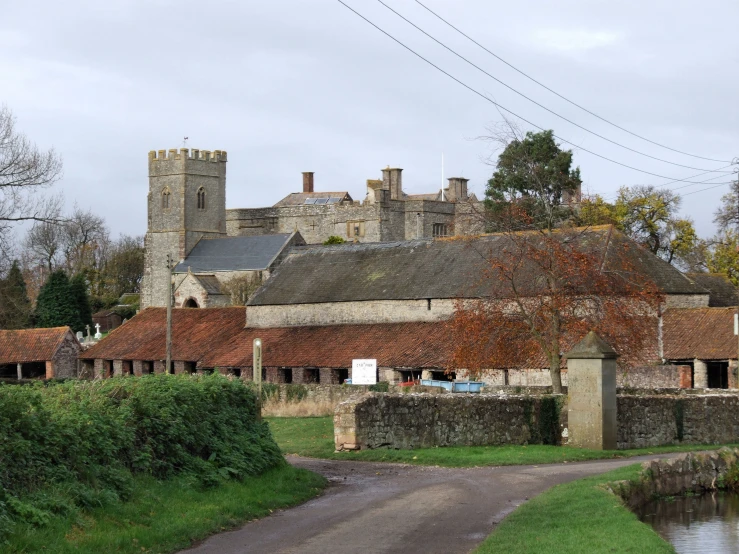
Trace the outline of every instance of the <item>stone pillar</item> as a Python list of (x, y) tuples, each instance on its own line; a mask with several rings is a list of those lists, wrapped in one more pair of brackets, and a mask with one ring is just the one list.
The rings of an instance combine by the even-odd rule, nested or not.
[(21, 380), (22, 378), (22, 363), (17, 363), (17, 376), (18, 380)]
[(739, 388), (737, 380), (737, 360), (729, 360), (728, 367), (728, 389), (735, 389)]
[(700, 360), (696, 359), (694, 360), (693, 381), (693, 388), (698, 389), (704, 389), (708, 387), (708, 382), (707, 367), (706, 363)]
[(251, 367), (242, 367), (241, 370), (241, 379), (247, 381), (253, 381), (253, 368)]
[(339, 379), (338, 370), (331, 368), (319, 368), (319, 380), (320, 384), (339, 384)]
[(569, 444), (573, 446), (598, 450), (614, 450), (617, 446), (616, 361), (617, 353), (596, 334), (592, 331), (566, 355), (568, 371), (568, 422)]
[(133, 362), (132, 360), (132, 365), (133, 375), (136, 376), (142, 376), (143, 374), (143, 361), (138, 360), (134, 360)]
[(161, 360), (155, 360), (153, 363), (153, 372), (156, 374), (163, 374), (165, 371), (165, 362)]
[(116, 376), (122, 376), (123, 374), (123, 361), (121, 360), (114, 360), (113, 363), (113, 375)]
[(93, 378), (104, 378), (104, 359), (94, 359), (94, 365)]
[(266, 375), (265, 382), (274, 383), (280, 384), (285, 382), (284, 371), (280, 371), (280, 368), (274, 367), (266, 367)]
[(432, 380), (433, 378), (433, 372), (429, 370), (422, 370), (421, 375), (421, 379), (424, 380)]
[(185, 362), (183, 361), (175, 361), (173, 362), (174, 370), (174, 374), (181, 374), (185, 372)]

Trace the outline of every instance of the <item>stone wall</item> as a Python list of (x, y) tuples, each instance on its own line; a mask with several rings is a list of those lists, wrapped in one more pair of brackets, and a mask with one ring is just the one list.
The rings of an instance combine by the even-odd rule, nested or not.
[(674, 444), (725, 444), (739, 441), (739, 394), (712, 394), (711, 395), (649, 396), (623, 395), (617, 397), (617, 443), (619, 449), (638, 448)]
[(687, 453), (668, 460), (656, 460), (643, 463), (639, 478), (633, 481), (621, 481), (609, 483), (610, 490), (623, 499), (626, 505), (633, 509), (656, 498), (689, 494), (702, 494), (708, 491), (736, 487), (737, 469), (739, 469), (739, 449), (724, 448), (718, 451), (703, 453)]
[(248, 306), (246, 310), (247, 325), (251, 327), (272, 327), (318, 325), (386, 323), (414, 321), (438, 321), (448, 319), (454, 312), (454, 299), (432, 299), (430, 307), (427, 299), (419, 300), (388, 300), (345, 302), (264, 306)]
[(78, 358), (80, 351), (80, 345), (74, 336), (71, 331), (66, 333), (64, 339), (55, 353), (51, 363), (52, 374), (47, 376), (47, 378), (69, 378), (78, 376)]
[(690, 366), (678, 365), (655, 365), (651, 366), (633, 367), (625, 371), (618, 371), (617, 376), (617, 383), (619, 387), (640, 388), (690, 388), (692, 382), (691, 378), (692, 372)]
[(334, 417), (335, 443), (337, 450), (367, 449), (384, 447), (397, 448), (419, 448), (441, 446), (461, 446), (552, 443), (558, 441), (561, 434), (558, 409), (564, 400), (564, 396), (544, 396), (534, 397), (469, 394), (432, 395), (426, 394), (385, 394), (371, 393), (360, 398), (346, 401), (337, 406)]
[(709, 293), (696, 295), (681, 295), (675, 294), (666, 296), (665, 301), (665, 309), (670, 308), (693, 308), (708, 307), (709, 303)]

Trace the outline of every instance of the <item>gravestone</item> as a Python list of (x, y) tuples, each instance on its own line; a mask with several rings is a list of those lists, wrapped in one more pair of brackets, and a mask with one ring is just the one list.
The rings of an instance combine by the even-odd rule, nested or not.
[(98, 340), (102, 338), (102, 334), (100, 331), (100, 327), (101, 327), (99, 323), (97, 323), (95, 324), (96, 332), (94, 338)]
[(617, 445), (616, 392), (616, 360), (619, 355), (592, 330), (570, 352), (566, 353), (568, 378), (568, 428), (569, 444), (573, 446), (598, 450), (615, 450)]

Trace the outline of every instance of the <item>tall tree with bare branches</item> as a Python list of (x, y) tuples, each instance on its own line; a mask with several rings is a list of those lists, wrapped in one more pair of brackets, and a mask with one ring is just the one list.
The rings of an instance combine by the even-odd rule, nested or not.
[(42, 151), (24, 134), (17, 129), (15, 118), (8, 107), (0, 105), (0, 248), (7, 249), (9, 233), (15, 224), (24, 221), (48, 221), (58, 205), (59, 199), (55, 197), (44, 197), (38, 193), (47, 188), (60, 178), (62, 171), (62, 162), (60, 156), (52, 149)]

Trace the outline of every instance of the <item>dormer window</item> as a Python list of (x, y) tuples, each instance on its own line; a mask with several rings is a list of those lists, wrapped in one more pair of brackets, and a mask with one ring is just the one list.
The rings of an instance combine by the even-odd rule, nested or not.
[(200, 210), (205, 210), (206, 208), (206, 200), (205, 191), (203, 187), (202, 187), (198, 189), (197, 194), (197, 209)]
[(168, 210), (170, 207), (170, 193), (169, 189), (164, 189), (162, 193), (162, 197), (161, 204), (163, 210)]

